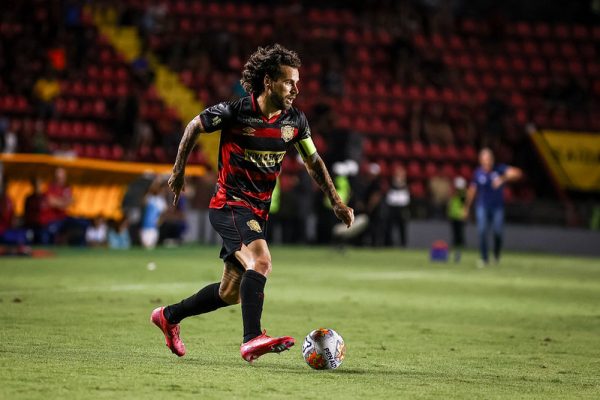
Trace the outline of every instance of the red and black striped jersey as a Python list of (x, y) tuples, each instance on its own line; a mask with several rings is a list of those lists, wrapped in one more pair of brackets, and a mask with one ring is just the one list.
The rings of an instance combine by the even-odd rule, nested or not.
[(220, 103), (204, 110), (200, 115), (205, 132), (221, 131), (221, 135), (219, 148), (218, 177), (216, 188), (210, 203), (210, 208), (221, 208), (227, 204), (248, 207), (262, 219), (267, 219), (272, 195), (284, 156), (289, 148), (300, 140), (310, 138), (310, 129), (304, 113), (293, 107), (268, 120), (260, 111), (254, 96), (247, 96), (235, 101)]

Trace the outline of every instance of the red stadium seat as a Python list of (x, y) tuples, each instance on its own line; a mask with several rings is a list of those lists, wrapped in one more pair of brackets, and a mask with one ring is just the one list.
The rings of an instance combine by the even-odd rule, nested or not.
[(407, 146), (405, 142), (398, 140), (393, 143), (392, 152), (393, 157), (404, 159), (406, 159), (408, 155), (409, 151)]
[(411, 146), (410, 152), (409, 155), (414, 158), (421, 159), (425, 158), (426, 156), (426, 151), (424, 146), (423, 143), (419, 142), (413, 142)]
[(409, 180), (417, 180), (423, 178), (424, 174), (420, 163), (414, 160), (408, 163), (407, 168), (407, 176)]
[(469, 145), (462, 147), (462, 159), (468, 162), (476, 162), (477, 160), (477, 152), (473, 146), (467, 146)]
[(427, 161), (425, 165), (424, 170), (424, 174), (427, 179), (429, 179), (438, 174), (438, 170), (436, 164), (431, 161)]
[(474, 168), (467, 164), (462, 163), (464, 164), (461, 164), (458, 171), (459, 175), (468, 180), (469, 180), (473, 177)]
[(444, 157), (443, 151), (441, 147), (437, 144), (431, 144), (429, 147), (427, 157), (433, 160), (438, 161), (442, 160)]
[(422, 199), (426, 197), (426, 192), (425, 187), (421, 181), (417, 181), (409, 184), (409, 189), (411, 196), (412, 197), (416, 199)]

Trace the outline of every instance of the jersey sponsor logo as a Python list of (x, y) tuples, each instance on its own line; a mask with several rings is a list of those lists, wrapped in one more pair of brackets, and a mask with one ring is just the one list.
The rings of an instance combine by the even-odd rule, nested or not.
[(262, 233), (262, 230), (260, 224), (255, 220), (253, 219), (246, 222), (247, 226), (253, 231), (258, 233)]
[(292, 138), (293, 140), (294, 132), (294, 127), (289, 125), (286, 125), (281, 127), (281, 135), (282, 139), (286, 142), (289, 142)]
[(246, 136), (254, 136), (255, 129), (249, 126), (242, 129), (242, 134)]
[(286, 151), (279, 152), (250, 150), (246, 149), (244, 153), (244, 159), (251, 162), (260, 167), (272, 167), (280, 164), (285, 156)]
[(238, 120), (242, 123), (246, 125), (259, 124), (263, 125), (263, 121), (259, 118), (243, 117)]

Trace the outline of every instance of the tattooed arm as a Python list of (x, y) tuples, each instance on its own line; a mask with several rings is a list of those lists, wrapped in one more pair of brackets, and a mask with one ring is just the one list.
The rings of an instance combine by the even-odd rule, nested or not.
[(351, 226), (354, 220), (354, 213), (353, 209), (345, 205), (338, 194), (331, 178), (323, 161), (316, 151), (315, 153), (305, 158), (305, 165), (309, 174), (328, 198), (333, 206), (333, 210), (337, 218), (339, 219), (349, 227)]
[(195, 145), (199, 135), (205, 131), (199, 116), (197, 116), (189, 122), (185, 129), (183, 136), (179, 145), (178, 151), (174, 165), (172, 174), (168, 180), (168, 184), (170, 188), (175, 195), (173, 205), (177, 205), (179, 200), (181, 191), (184, 190), (184, 181), (185, 169), (188, 157)]

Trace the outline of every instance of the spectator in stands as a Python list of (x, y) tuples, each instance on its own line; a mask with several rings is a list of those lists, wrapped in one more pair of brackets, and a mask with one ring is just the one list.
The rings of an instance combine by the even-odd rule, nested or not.
[(136, 137), (134, 134), (140, 111), (139, 96), (136, 91), (131, 91), (127, 96), (118, 98), (115, 109), (115, 125), (116, 141), (122, 146), (126, 148), (130, 146), (135, 146), (135, 140), (131, 139)]
[(503, 189), (505, 184), (518, 180), (522, 177), (522, 171), (518, 168), (502, 164), (495, 164), (493, 152), (488, 148), (483, 148), (479, 154), (479, 161), (480, 165), (475, 171), (467, 193), (464, 210), (464, 217), (468, 218), (470, 208), (474, 201), (476, 205), (476, 215), (481, 257), (478, 263), (478, 267), (484, 267), (489, 263), (487, 240), (488, 229), (491, 225), (494, 235), (494, 262), (498, 263), (500, 259), (504, 218), (504, 210)]
[(133, 70), (134, 76), (136, 80), (143, 88), (147, 88), (154, 80), (154, 72), (151, 67), (150, 59), (150, 55), (148, 50), (144, 50), (132, 61), (131, 66)]
[(454, 262), (459, 262), (461, 258), (461, 252), (465, 245), (465, 217), (463, 212), (466, 198), (466, 180), (462, 177), (459, 176), (454, 179), (454, 185), (453, 194), (448, 202), (447, 213), (451, 227), (451, 231), (453, 255)]
[(503, 94), (499, 91), (494, 91), (489, 97), (485, 104), (486, 120), (485, 132), (482, 139), (482, 144), (487, 147), (496, 148), (500, 143), (506, 132), (506, 120), (510, 112), (510, 108), (504, 98)]
[(54, 180), (48, 186), (45, 193), (50, 207), (49, 213), (49, 223), (47, 229), (51, 236), (53, 242), (56, 242), (57, 235), (62, 234), (67, 234), (71, 228), (78, 228), (77, 224), (66, 224), (67, 220), (67, 209), (72, 204), (73, 200), (71, 187), (67, 183), (67, 174), (64, 168), (59, 167), (55, 171)]
[(10, 230), (14, 227), (15, 223), (14, 209), (14, 205), (11, 199), (6, 190), (8, 186), (7, 182), (3, 180), (0, 187), (0, 243), (5, 243), (8, 238), (4, 236), (6, 236)]
[(441, 219), (445, 219), (445, 209), (451, 194), (452, 185), (449, 177), (439, 173), (435, 173), (428, 181), (428, 185), (433, 216)]
[(401, 166), (396, 166), (393, 171), (393, 174), (391, 178), (390, 187), (385, 196), (386, 213), (387, 217), (385, 219), (386, 245), (390, 246), (395, 244), (395, 233), (398, 232), (399, 236), (399, 242), (402, 247), (406, 247), (408, 239), (407, 232), (407, 227), (410, 216), (410, 194), (406, 179), (406, 170)]
[(40, 119), (35, 123), (33, 135), (31, 138), (31, 145), (30, 152), (40, 154), (45, 154), (49, 153), (48, 142), (47, 134), (46, 134), (44, 121)]
[(48, 60), (53, 70), (58, 72), (62, 72), (66, 70), (67, 66), (66, 50), (64, 44), (65, 41), (64, 38), (59, 38), (47, 51)]
[(413, 142), (425, 141), (431, 144), (437, 144), (443, 146), (447, 146), (454, 143), (454, 137), (452, 129), (442, 105), (437, 103), (431, 104), (426, 112), (423, 111), (423, 103), (417, 102), (412, 105), (410, 125), (411, 138)]
[(40, 244), (47, 245), (52, 243), (52, 237), (51, 232), (47, 229), (52, 217), (50, 205), (47, 197), (42, 188), (42, 179), (38, 176), (31, 179), (31, 184), (34, 191), (25, 199), (24, 217), (25, 227), (33, 233), (33, 242)]
[(110, 249), (117, 249), (122, 250), (131, 248), (131, 240), (129, 232), (129, 223), (127, 218), (123, 218), (119, 221), (110, 221), (110, 227), (108, 233), (108, 245)]
[(15, 153), (17, 151), (18, 143), (18, 138), (15, 132), (10, 129), (9, 119), (2, 117), (4, 118), (0, 118), (0, 153), (9, 154)]
[(38, 102), (38, 111), (41, 118), (50, 118), (55, 114), (54, 101), (61, 93), (60, 84), (53, 70), (48, 70), (45, 74), (40, 77), (35, 83), (33, 90), (34, 95)]
[(424, 136), (429, 144), (437, 144), (443, 146), (447, 146), (453, 144), (454, 140), (452, 129), (445, 114), (443, 106), (438, 103), (434, 103), (429, 108), (429, 112), (426, 113), (423, 119), (423, 125), (422, 127)]
[(161, 217), (163, 213), (167, 208), (167, 204), (165, 196), (165, 187), (163, 180), (158, 176), (152, 183), (144, 199), (144, 207), (140, 230), (140, 239), (144, 248), (149, 249), (154, 249), (158, 243), (159, 235), (159, 228), (161, 221)]
[(108, 228), (105, 220), (102, 216), (98, 216), (93, 219), (91, 224), (87, 228), (85, 233), (85, 237), (87, 246), (92, 247), (105, 247), (107, 243)]
[(139, 117), (135, 124), (134, 135), (130, 151), (138, 153), (132, 157), (140, 159), (138, 161), (151, 161), (151, 150), (154, 143), (154, 132), (149, 122)]
[(321, 86), (325, 94), (332, 96), (336, 96), (341, 97), (344, 93), (344, 79), (342, 66), (340, 61), (338, 57), (333, 56), (328, 59), (322, 79)]
[(17, 245), (16, 249), (9, 246), (9, 249), (0, 248), (0, 255), (22, 255), (27, 254), (27, 249), (24, 247), (27, 242), (27, 237), (26, 230), (18, 227), (16, 217), (15, 219), (14, 205), (12, 200), (8, 194), (6, 189), (8, 186), (7, 181), (0, 178), (0, 244)]

